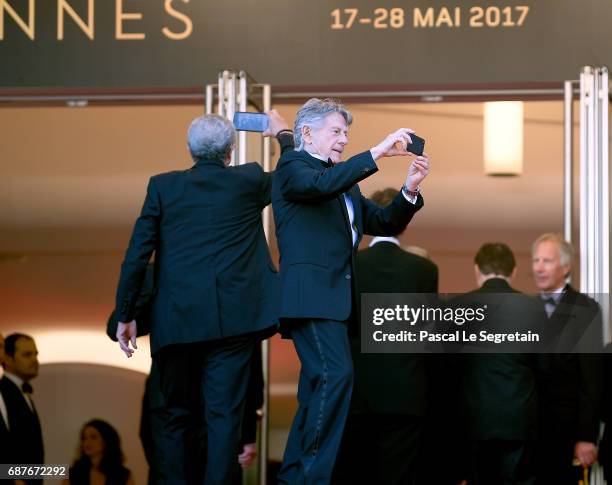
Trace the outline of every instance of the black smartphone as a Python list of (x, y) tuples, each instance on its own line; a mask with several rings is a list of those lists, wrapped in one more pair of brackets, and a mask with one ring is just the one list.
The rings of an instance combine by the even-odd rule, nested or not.
[(234, 112), (233, 123), (236, 130), (258, 132), (264, 132), (268, 127), (268, 117), (265, 113), (245, 112)]
[(407, 145), (406, 150), (407, 151), (415, 155), (419, 156), (423, 154), (424, 150), (425, 143), (425, 139), (422, 138), (413, 133), (409, 135), (413, 143)]

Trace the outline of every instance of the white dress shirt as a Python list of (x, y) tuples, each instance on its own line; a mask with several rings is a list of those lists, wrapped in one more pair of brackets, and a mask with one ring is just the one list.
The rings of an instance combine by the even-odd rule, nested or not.
[(376, 236), (371, 241), (369, 245), (369, 247), (371, 247), (380, 242), (390, 242), (394, 244), (399, 247), (400, 247), (400, 242), (397, 238), (389, 236), (390, 237)]
[[(3, 397), (1, 393), (0, 394), (0, 413), (5, 424), (8, 430), (9, 429), (10, 429), (9, 425), (7, 408)], [(3, 374), (1, 372), (0, 374), (0, 378), (1, 380)]]
[[(540, 293), (540, 295), (545, 304), (545, 310), (549, 319), (553, 314), (563, 295), (565, 289), (565, 285), (557, 289), (552, 292)], [(550, 297), (556, 302), (554, 303), (547, 301)]]

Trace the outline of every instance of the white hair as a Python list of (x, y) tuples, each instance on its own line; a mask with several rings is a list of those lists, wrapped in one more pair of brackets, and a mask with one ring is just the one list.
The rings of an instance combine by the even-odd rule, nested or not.
[(196, 160), (206, 159), (213, 160), (224, 160), (227, 156), (235, 142), (236, 134), (234, 127), (230, 121), (218, 115), (205, 115), (194, 119), (191, 124), (188, 131), (188, 144), (192, 157)]
[(558, 233), (546, 233), (539, 236), (532, 245), (532, 255), (534, 255), (539, 245), (544, 242), (549, 241), (555, 243), (559, 251), (561, 265), (571, 265), (573, 259), (574, 251), (572, 245), (565, 240), (564, 236)]
[(311, 98), (297, 111), (294, 127), (294, 139), (296, 150), (303, 150), (304, 146), (304, 142), (302, 138), (302, 127), (307, 126), (312, 129), (319, 127), (327, 116), (332, 113), (338, 113), (342, 115), (348, 125), (352, 124), (352, 115), (338, 99), (328, 98), (322, 100), (317, 98)]

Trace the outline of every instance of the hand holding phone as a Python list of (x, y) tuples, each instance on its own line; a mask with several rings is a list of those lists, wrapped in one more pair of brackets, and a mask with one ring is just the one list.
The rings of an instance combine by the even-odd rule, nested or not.
[(279, 132), (284, 131), (290, 131), (289, 127), (286, 121), (280, 114), (276, 109), (272, 109), (266, 112), (268, 119), (268, 127), (263, 133), (263, 137), (275, 137)]
[[(425, 143), (425, 140), (412, 132), (409, 136), (411, 137), (412, 143), (408, 144), (405, 149), (406, 151), (418, 156), (423, 155)], [(396, 142), (396, 148), (403, 149), (400, 142)]]
[(413, 133), (410, 136), (412, 143), (407, 146), (406, 150), (411, 153), (415, 155), (419, 156), (423, 155), (425, 143), (425, 139), (422, 138)]

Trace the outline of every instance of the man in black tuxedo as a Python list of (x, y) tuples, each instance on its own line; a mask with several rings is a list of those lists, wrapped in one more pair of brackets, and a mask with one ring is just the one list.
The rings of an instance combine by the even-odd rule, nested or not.
[[(165, 435), (165, 425), (167, 418), (161, 387), (158, 367), (153, 358), (148, 376), (145, 382), (145, 388), (142, 403), (139, 435), (147, 463), (149, 467), (149, 473), (147, 483), (151, 485), (156, 485), (161, 482), (163, 463), (165, 451), (164, 443)], [(154, 264), (148, 263), (142, 285), (135, 305), (134, 318), (138, 323), (138, 336), (149, 335), (150, 331), (150, 304), (155, 292), (154, 271)], [(118, 322), (114, 309), (107, 322), (106, 333), (113, 341), (117, 342), (117, 332)]]
[[(0, 394), (0, 463), (6, 463), (10, 462), (10, 446), (8, 422), (8, 415), (5, 401), (1, 391)], [(5, 346), (3, 334), (0, 334), (0, 368), (4, 369), (4, 361), (5, 355), (4, 348)]]
[[(377, 483), (383, 485), (410, 484), (414, 482), (422, 441), (423, 419), (427, 406), (427, 390), (426, 363), (424, 354), (361, 354), (358, 326), (349, 336), (354, 369), (354, 380), (351, 404), (334, 473), (333, 484)], [(438, 267), (429, 260), (401, 249), (399, 240), (394, 237), (374, 237), (368, 248), (358, 252), (356, 260), (357, 289), (359, 295), (366, 293), (419, 293), (436, 294), (438, 290)], [(373, 194), (371, 200), (382, 207), (388, 206), (398, 195), (398, 191), (391, 187)]]
[[(38, 375), (38, 353), (35, 342), (32, 337), (24, 334), (14, 333), (6, 337), (5, 341), (4, 374), (0, 382), (0, 393), (3, 397), (8, 419), (9, 439), (8, 448), (10, 461), (3, 461), (3, 463), (26, 464), (44, 464), (44, 450), (41, 426), (32, 397), (32, 388), (30, 381)], [(26, 480), (26, 483), (42, 483), (42, 480)]]
[[(164, 483), (180, 484), (201, 482), (197, 465), (207, 463), (204, 484), (230, 484), (235, 473), (244, 403), (253, 348), (260, 339), (274, 333), (277, 328), (279, 288), (276, 271), (271, 261), (262, 223), (262, 211), (270, 201), (271, 176), (255, 163), (232, 167), (228, 166), (236, 135), (231, 122), (219, 116), (207, 115), (195, 119), (189, 128), (188, 145), (195, 164), (191, 169), (155, 175), (150, 180), (142, 211), (136, 222), (121, 270), (115, 309), (119, 322), (117, 334), (121, 348), (130, 357), (134, 351), (137, 331), (134, 310), (148, 261), (155, 251), (155, 295), (152, 302), (150, 338), (153, 357), (158, 367), (167, 416), (163, 477)], [(190, 429), (206, 429), (207, 458), (196, 456), (184, 444)], [(286, 124), (273, 110), (267, 135), (277, 134), (283, 147), (293, 147), (292, 134), (281, 133)]]
[(299, 407), (290, 432), (279, 477), (280, 484), (326, 484), (330, 481), (349, 406), (352, 386), (352, 366), (346, 324), (357, 309), (355, 304), (354, 271), (356, 251), (363, 233), (378, 235), (396, 235), (402, 231), (423, 203), (417, 188), (429, 171), (427, 156), (419, 156), (410, 165), (404, 188), (388, 207), (382, 208), (362, 196), (357, 183), (379, 170), (375, 161), (383, 157), (408, 154), (406, 148), (411, 130), (401, 129), (390, 135), (378, 145), (343, 162), (342, 154), (348, 141), (348, 128), (353, 118), (343, 105), (334, 100), (321, 100), (312, 98), (298, 111), (295, 122), (295, 141), (298, 149), (284, 154), (278, 162), (272, 192), (276, 232), (280, 250), (282, 293), (280, 317), (282, 332), (290, 334), (301, 362), (300, 381), (298, 387)]
[[(517, 484), (535, 484), (535, 443), (537, 427), (537, 380), (538, 372), (537, 347), (530, 348), (525, 345), (524, 352), (504, 353), (494, 348), (496, 344), (477, 343), (464, 345), (461, 372), (461, 391), (468, 443), (470, 469), (468, 483), (478, 485)], [(536, 330), (546, 318), (542, 309), (532, 298), (517, 291), (509, 285), (516, 272), (515, 258), (510, 248), (505, 243), (485, 243), (475, 256), (475, 274), (479, 289), (455, 299), (452, 303), (455, 307), (475, 304), (486, 309), (486, 318), (481, 325), (475, 325), (477, 333), (482, 329), (489, 332), (510, 333), (517, 331)]]
[(609, 342), (604, 348), (603, 363), (603, 382), (608, 384), (603, 386), (602, 407), (601, 419), (605, 424), (604, 431), (600, 443), (600, 447), (598, 453), (598, 461), (604, 469), (604, 478), (610, 483), (612, 483), (612, 387), (609, 383), (612, 383), (612, 343)]
[[(154, 358), (146, 381), (142, 404), (139, 434), (145, 457), (149, 466), (148, 485), (160, 484), (163, 476), (161, 464), (164, 459), (165, 449), (165, 428), (168, 417), (165, 411), (165, 403), (161, 388), (159, 371)], [(261, 346), (256, 344), (250, 366), (250, 376), (245, 401), (240, 453), (236, 463), (237, 468), (242, 467), (235, 477), (235, 483), (242, 483), (242, 468), (248, 468), (254, 461), (257, 455), (256, 439), (258, 418), (258, 411), (263, 404), (263, 383)], [(155, 291), (154, 274), (154, 265), (150, 263), (147, 267), (144, 280), (135, 307), (135, 318), (138, 322), (138, 336), (149, 335), (150, 301)], [(205, 437), (200, 435), (202, 430), (198, 428), (189, 439), (191, 450), (205, 450)], [(106, 333), (113, 341), (117, 341), (117, 330), (118, 322), (114, 310), (108, 318)]]
[(549, 330), (548, 353), (542, 356), (543, 373), (539, 390), (541, 412), (538, 448), (538, 484), (563, 485), (576, 483), (576, 473), (571, 464), (576, 458), (582, 466), (589, 466), (596, 462), (603, 387), (603, 362), (600, 354), (603, 344), (601, 310), (597, 302), (573, 289), (566, 281), (571, 272), (573, 249), (560, 234), (547, 233), (542, 235), (533, 243), (532, 250), (534, 279), (548, 317), (546, 326)]

